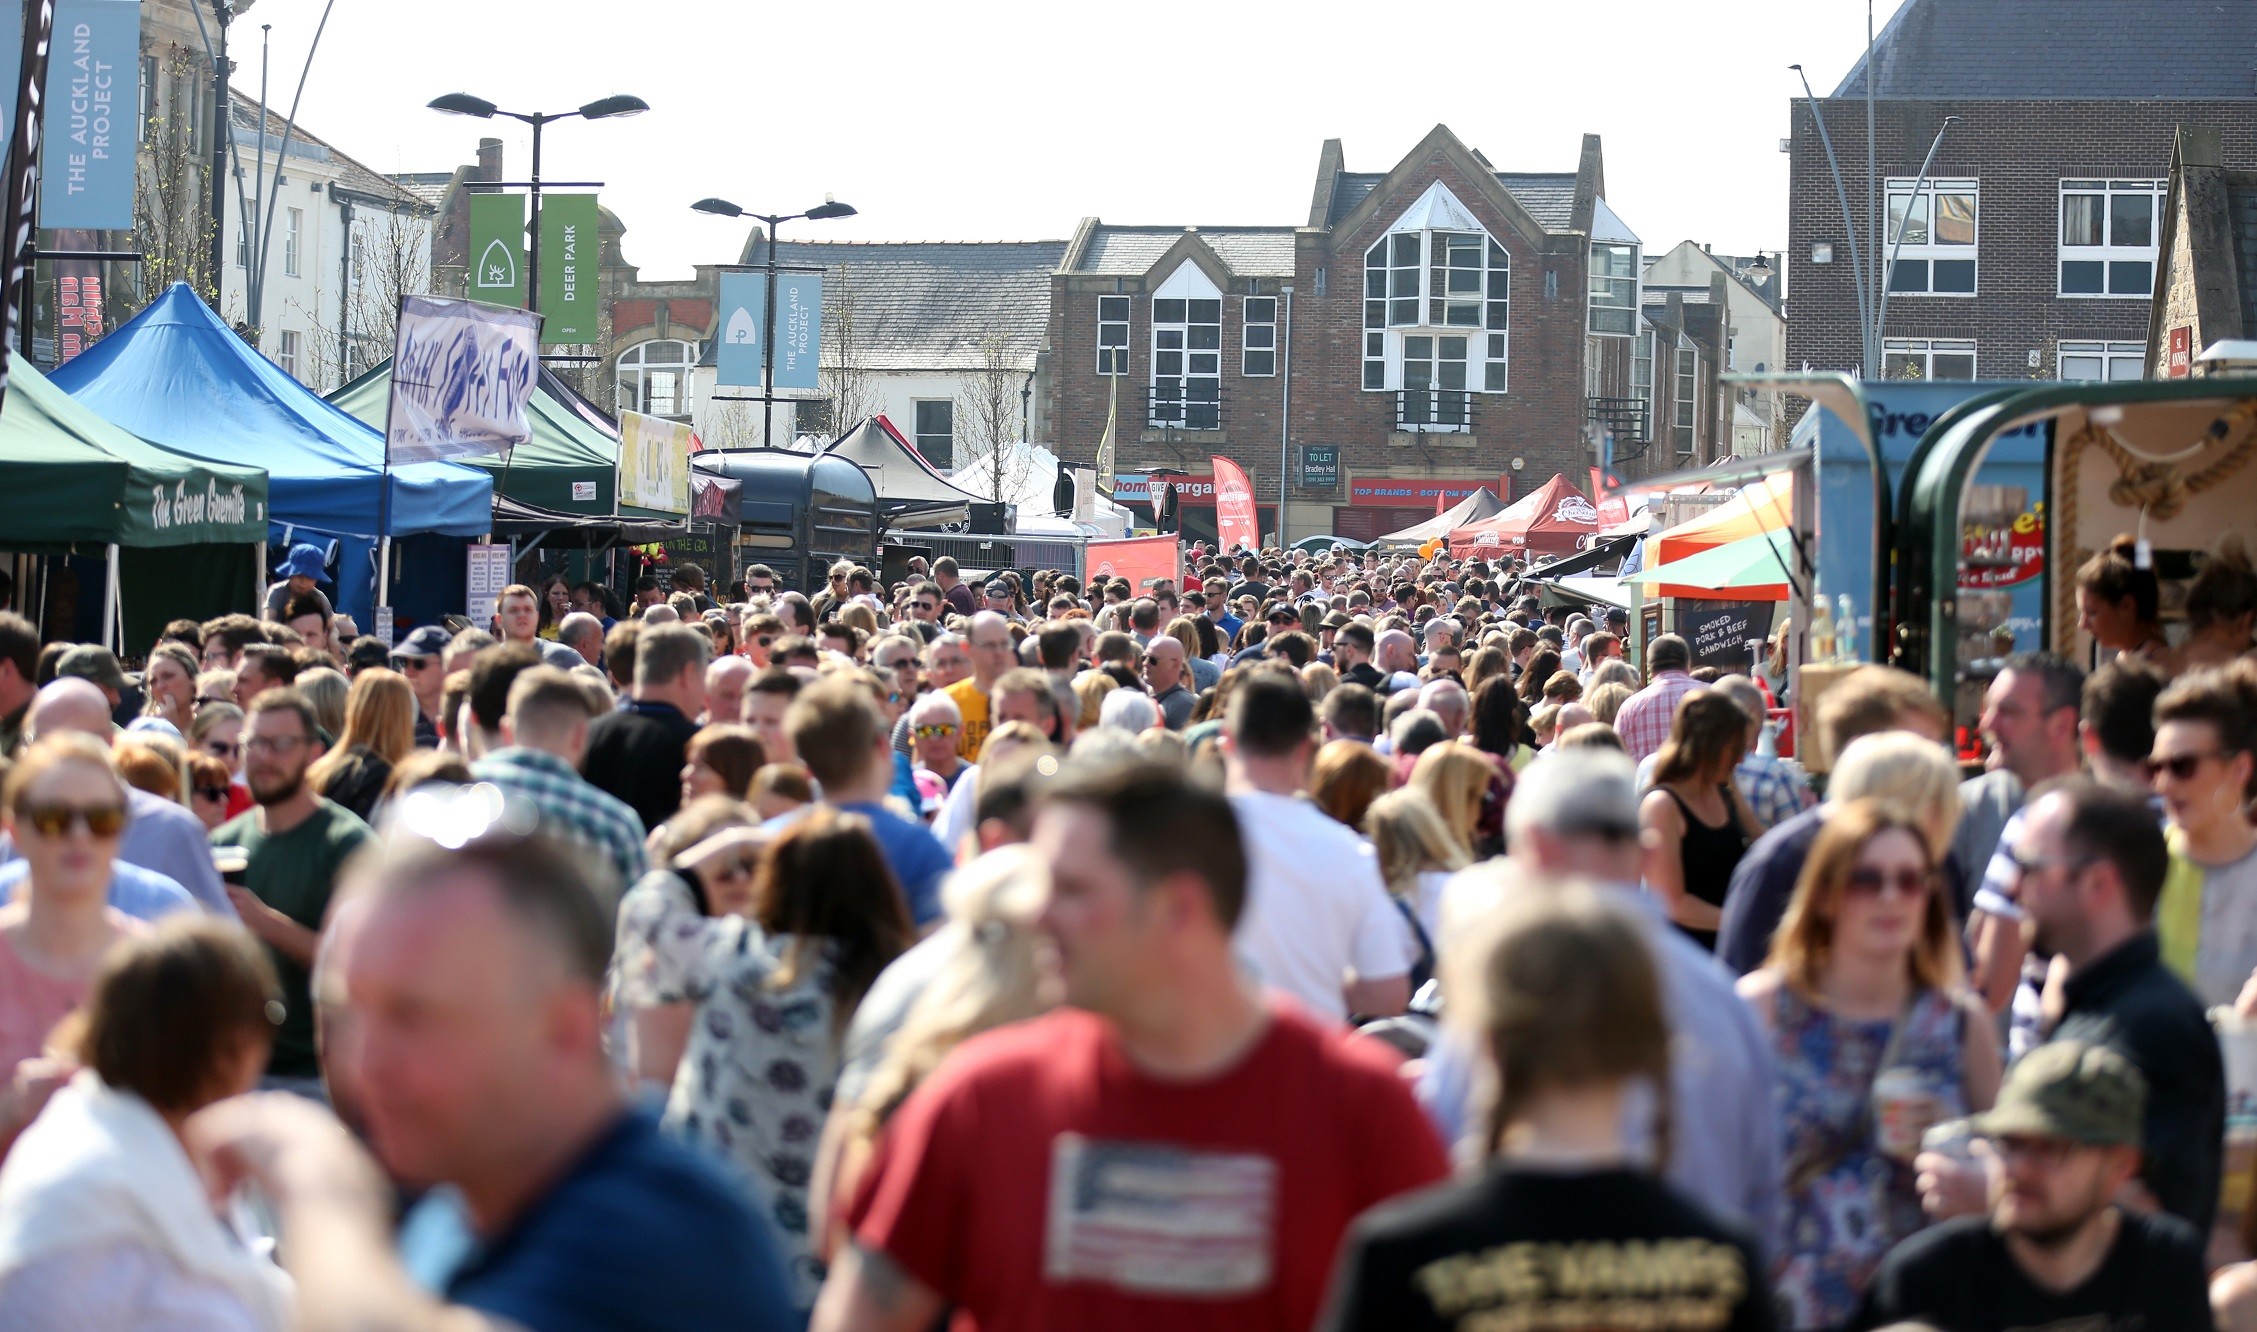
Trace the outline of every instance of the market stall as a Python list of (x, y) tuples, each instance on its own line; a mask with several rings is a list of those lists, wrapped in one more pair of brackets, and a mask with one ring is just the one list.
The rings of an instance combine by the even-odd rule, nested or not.
[[(338, 609), (370, 625), (376, 587), (375, 554), (386, 475), (382, 434), (322, 399), (250, 347), (184, 283), (176, 284), (129, 321), (53, 373), (53, 382), (97, 415), (173, 453), (204, 461), (262, 467), (269, 476), (269, 538), (277, 542), (326, 537), (338, 543), (332, 595)], [(389, 525), (395, 548), (394, 598), (402, 623), (431, 621), (464, 605), (464, 539), (486, 534), (491, 522), (492, 479), (478, 469), (450, 463), (417, 463), (389, 468)]]
[(1383, 548), (1416, 548), (1438, 539), (1447, 539), (1453, 531), (1498, 515), (1508, 506), (1485, 485), (1429, 519), (1377, 538), (1369, 544)]
[(1563, 476), (1556, 474), (1535, 491), (1489, 517), (1453, 528), (1446, 534), (1451, 554), (1454, 558), (1550, 555), (1564, 555), (1578, 550), (1585, 539), (1599, 531), (1598, 508)]
[[(57, 387), (25, 360), (12, 362), (4, 407), (0, 407), (0, 489), (10, 497), (10, 519), (0, 537), (0, 549), (42, 555), (55, 563), (41, 570), (50, 576), (73, 565), (94, 575), (99, 592), (79, 598), (51, 597), (48, 579), (22, 601), (40, 621), (68, 618), (72, 623), (42, 623), (42, 630), (138, 653), (175, 617), (207, 618), (232, 611), (255, 612), (261, 590), (269, 489), (267, 474), (255, 465), (198, 462), (156, 447), (101, 418)], [(99, 605), (89, 616), (78, 607)]]

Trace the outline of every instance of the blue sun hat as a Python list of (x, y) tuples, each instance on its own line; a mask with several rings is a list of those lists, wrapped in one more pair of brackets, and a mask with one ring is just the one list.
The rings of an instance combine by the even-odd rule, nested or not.
[(277, 577), (303, 576), (313, 578), (320, 584), (332, 581), (326, 576), (324, 555), (320, 547), (310, 543), (298, 543), (291, 547), (286, 557), (275, 571)]

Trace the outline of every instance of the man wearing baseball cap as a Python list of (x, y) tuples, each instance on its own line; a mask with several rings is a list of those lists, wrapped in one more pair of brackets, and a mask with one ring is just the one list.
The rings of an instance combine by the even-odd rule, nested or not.
[(123, 670), (114, 653), (100, 645), (80, 644), (66, 650), (57, 661), (56, 674), (58, 678), (69, 677), (87, 680), (101, 690), (113, 711), (119, 707), (127, 690), (133, 686), (133, 682)]
[(293, 544), (286, 557), (275, 570), (275, 577), (280, 580), (268, 588), (265, 602), (264, 619), (278, 622), (283, 621), (286, 607), (297, 598), (309, 598), (319, 601), (326, 614), (334, 615), (334, 606), (316, 584), (328, 582), (322, 548), (310, 543)]
[(419, 704), (414, 724), (416, 748), (438, 748), (440, 737), (437, 719), (443, 708), (445, 686), (444, 655), (451, 640), (445, 627), (427, 624), (414, 630), (391, 652), (391, 666), (405, 676)]
[(1888, 1255), (1867, 1287), (1853, 1329), (1917, 1323), (1958, 1332), (2077, 1326), (2098, 1332), (2211, 1328), (2203, 1239), (2183, 1219), (2126, 1210), (2115, 1199), (2139, 1172), (2147, 1083), (2127, 1059), (2105, 1046), (2065, 1038), (2035, 1048), (2009, 1070), (1993, 1108), (1970, 1121), (1989, 1176), (1990, 1212), (1946, 1222), (1912, 1236)]

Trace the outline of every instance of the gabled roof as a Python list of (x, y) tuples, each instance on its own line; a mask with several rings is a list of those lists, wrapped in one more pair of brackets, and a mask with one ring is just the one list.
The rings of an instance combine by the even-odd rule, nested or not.
[[(2201, 99), (2248, 98), (2257, 91), (2257, 6), (2246, 0), (1906, 0), (1875, 40), (1876, 96), (1893, 98), (2079, 100)], [(1832, 94), (1836, 98), (1864, 98), (1867, 63), (1862, 57)]]
[[(436, 199), (426, 199), (397, 180), (375, 171), (313, 134), (301, 125), (291, 131), (289, 155), (329, 163), (339, 171), (337, 187), (400, 211), (422, 214), (436, 210)], [(256, 136), (260, 126), (260, 103), (238, 92), (232, 94), (231, 119), (239, 144), (256, 151)], [(288, 121), (278, 109), (266, 109), (266, 127), (269, 151), (278, 153)]]
[[(862, 365), (873, 371), (977, 370), (985, 364), (984, 342), (991, 334), (1000, 335), (1014, 367), (1031, 371), (1048, 323), (1051, 277), (1066, 250), (1065, 241), (959, 242), (838, 242), (784, 241), (775, 248), (781, 264), (824, 268), (825, 321), (836, 330), (844, 303), (850, 301)], [(765, 264), (768, 252), (757, 230), (743, 253), (745, 264)]]
[(1291, 277), (1294, 271), (1294, 228), (1287, 226), (1241, 227), (1117, 226), (1098, 223), (1091, 230), (1088, 243), (1071, 271), (1086, 275), (1140, 277), (1150, 272), (1188, 232), (1194, 231), (1232, 275), (1246, 277)]
[[(1496, 173), (1498, 181), (1547, 232), (1571, 230), (1576, 182), (1576, 173)], [(1360, 205), (1388, 173), (1342, 172), (1336, 179), (1332, 202), (1326, 218), (1326, 226), (1334, 225)]]

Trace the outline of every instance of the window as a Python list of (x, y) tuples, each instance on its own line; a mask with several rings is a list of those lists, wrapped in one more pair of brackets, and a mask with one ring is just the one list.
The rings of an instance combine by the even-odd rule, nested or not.
[(953, 401), (944, 400), (917, 400), (914, 405), (915, 443), (918, 450), (935, 468), (944, 471), (953, 470)]
[(2157, 211), (2164, 196), (2165, 182), (2146, 180), (2063, 180), (2060, 187), (2059, 294), (2063, 296), (2148, 298), (2152, 295), (2157, 254)]
[(158, 117), (160, 110), (157, 100), (159, 95), (159, 61), (154, 55), (144, 55), (141, 60), (138, 133), (136, 142), (144, 142), (148, 140), (153, 121)]
[(284, 245), (284, 273), (289, 276), (300, 276), (301, 245), (304, 214), (302, 209), (290, 208), (286, 210)]
[(1129, 326), (1131, 314), (1131, 298), (1127, 296), (1101, 296), (1099, 300), (1099, 316), (1097, 370), (1098, 375), (1125, 375), (1128, 371)]
[(2146, 347), (2145, 342), (2107, 341), (2063, 341), (2058, 344), (2057, 378), (2067, 381), (2124, 381), (2143, 379)]
[[(1502, 393), (1506, 389), (1509, 282), (1509, 258), (1501, 246), (1481, 232), (1413, 231), (1386, 235), (1366, 252), (1363, 387), (1367, 390), (1452, 386), (1413, 384), (1410, 367), (1415, 358), (1411, 346), (1414, 335), (1392, 330), (1421, 329), (1435, 334), (1421, 339), (1430, 371), (1443, 343), (1454, 341), (1465, 349), (1457, 359), (1467, 378), (1453, 387)], [(1477, 350), (1480, 370), (1474, 371)]]
[(247, 268), (249, 259), (249, 237), (247, 224), (239, 222), (236, 251), (236, 265), (241, 268)]
[(1593, 244), (1591, 257), (1589, 330), (1592, 335), (1633, 336), (1639, 315), (1639, 278), (1638, 247), (1633, 244)]
[(1972, 341), (1929, 339), (1887, 339), (1884, 344), (1883, 378), (1898, 380), (1966, 381), (1976, 378), (1976, 344)]
[(622, 353), (617, 363), (616, 398), (617, 408), (659, 416), (685, 418), (690, 414), (690, 373), (696, 358), (696, 346), (688, 341), (660, 339), (639, 344)]
[(1242, 373), (1249, 377), (1274, 376), (1277, 372), (1277, 315), (1278, 299), (1274, 297), (1249, 297), (1243, 302)]
[(1925, 181), (1915, 193), (1912, 179), (1891, 179), (1888, 183), (1888, 243), (1895, 260), (1889, 271), (1889, 291), (1899, 294), (1972, 295), (1976, 293), (1978, 187), (1975, 180)]
[(1658, 418), (1657, 406), (1654, 402), (1654, 363), (1656, 351), (1656, 332), (1648, 327), (1634, 339), (1631, 397), (1647, 405), (1648, 430), (1650, 435), (1651, 423)]
[(279, 333), (279, 347), (276, 363), (280, 369), (294, 377), (298, 376), (300, 339), (299, 332), (284, 330)]
[(1186, 260), (1152, 297), (1151, 394), (1147, 419), (1151, 426), (1196, 430), (1220, 429), (1220, 378), (1222, 302), (1221, 294), (1197, 267)]
[(1697, 437), (1696, 426), (1700, 393), (1699, 358), (1697, 350), (1689, 347), (1679, 347), (1676, 352), (1676, 377), (1672, 432), (1676, 450), (1679, 458), (1689, 458), (1695, 453)]

